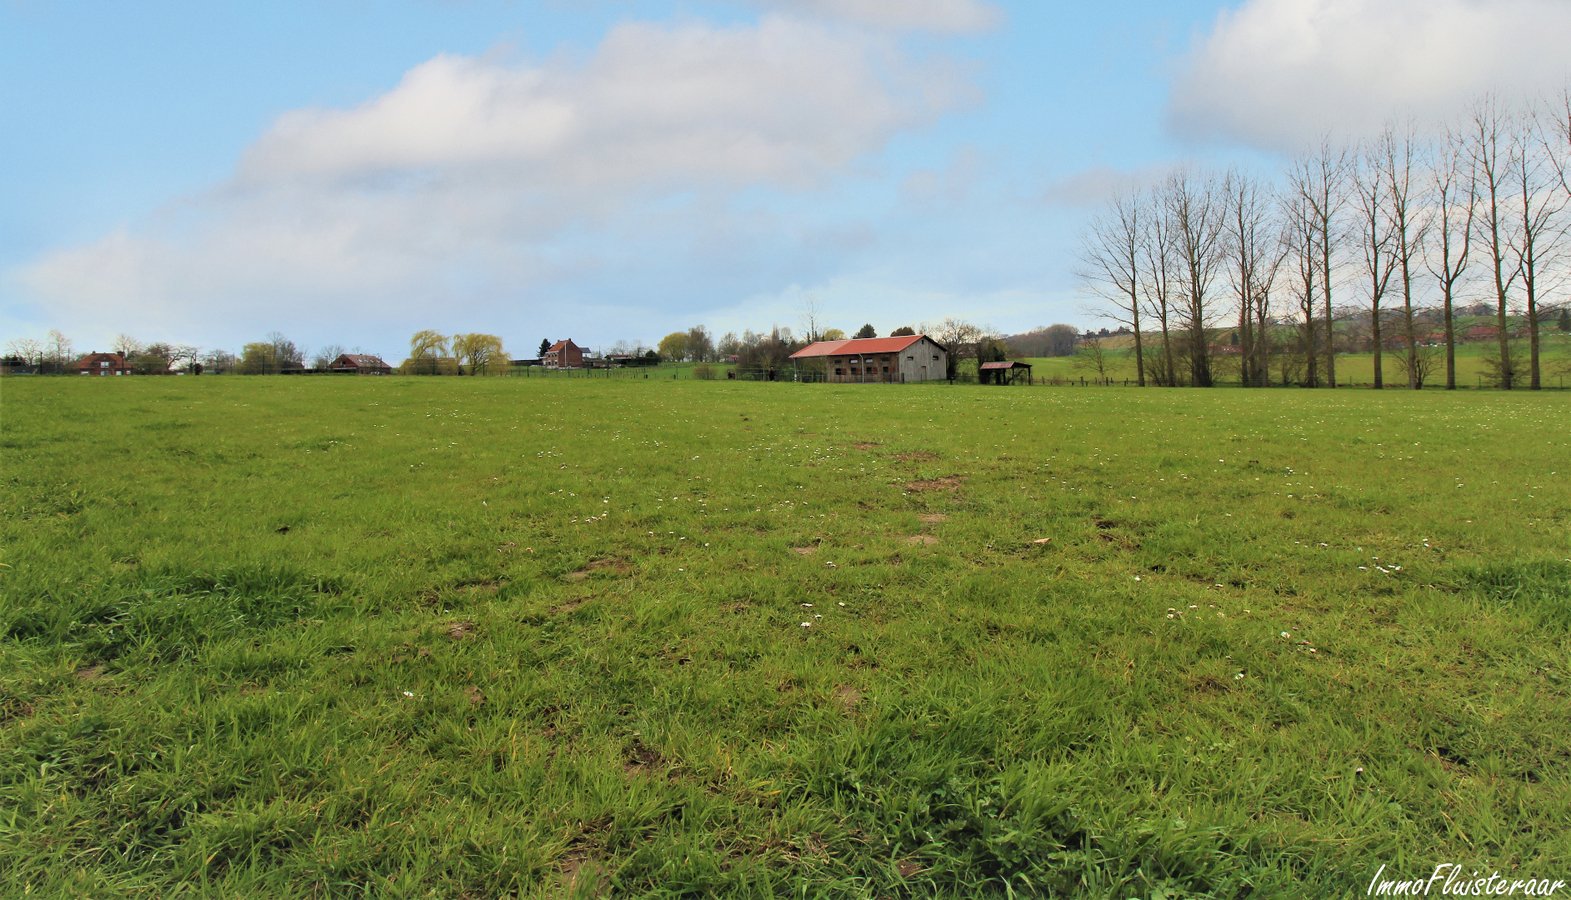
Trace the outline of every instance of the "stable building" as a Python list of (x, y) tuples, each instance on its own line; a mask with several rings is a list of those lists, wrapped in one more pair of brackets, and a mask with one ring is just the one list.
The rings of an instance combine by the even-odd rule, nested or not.
[(822, 380), (832, 383), (896, 383), (941, 380), (948, 378), (949, 351), (925, 334), (896, 337), (816, 342), (790, 356), (800, 380), (806, 365), (823, 366)]

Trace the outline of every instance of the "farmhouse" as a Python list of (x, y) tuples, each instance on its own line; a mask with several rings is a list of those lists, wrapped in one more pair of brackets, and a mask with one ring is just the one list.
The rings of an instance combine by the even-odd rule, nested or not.
[(543, 367), (554, 368), (582, 368), (584, 364), (584, 351), (569, 339), (555, 342), (541, 358), (540, 363)]
[(342, 354), (329, 365), (330, 371), (337, 373), (349, 373), (379, 375), (390, 375), (393, 369), (379, 357), (373, 355), (357, 354)]
[(73, 365), (73, 369), (79, 374), (105, 376), (130, 374), (132, 370), (128, 362), (119, 353), (106, 353), (94, 352), (82, 357)]
[(816, 342), (790, 356), (799, 374), (804, 363), (821, 361), (824, 368), (824, 380), (833, 383), (897, 383), (911, 381), (943, 380), (948, 377), (949, 351), (925, 335)]

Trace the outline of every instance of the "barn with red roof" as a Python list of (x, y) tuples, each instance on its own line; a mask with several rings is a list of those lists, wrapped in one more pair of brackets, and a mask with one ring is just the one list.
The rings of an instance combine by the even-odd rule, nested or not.
[(909, 335), (897, 337), (820, 341), (809, 345), (791, 356), (799, 377), (836, 383), (894, 383), (939, 380), (948, 378), (949, 350), (925, 335)]

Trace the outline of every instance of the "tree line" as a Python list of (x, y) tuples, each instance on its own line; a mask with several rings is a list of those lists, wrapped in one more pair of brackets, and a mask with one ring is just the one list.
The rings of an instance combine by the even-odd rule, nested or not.
[(1223, 368), (1233, 368), (1244, 385), (1294, 384), (1335, 388), (1337, 353), (1369, 349), (1374, 355), (1374, 388), (1385, 387), (1382, 354), (1396, 352), (1409, 389), (1420, 389), (1442, 361), (1448, 390), (1456, 387), (1457, 316), (1488, 311), (1493, 329), (1485, 363), (1499, 387), (1540, 389), (1544, 367), (1540, 338), (1545, 325), (1571, 325), (1571, 316), (1552, 300), (1568, 281), (1566, 247), (1571, 221), (1571, 98), (1571, 88), (1554, 100), (1533, 99), (1510, 103), (1486, 94), (1442, 127), (1423, 132), (1413, 123), (1391, 123), (1376, 137), (1353, 144), (1326, 139), (1293, 157), (1276, 179), (1235, 167), (1220, 172), (1181, 167), (1153, 188), (1118, 193), (1089, 221), (1082, 234), (1079, 273), (1086, 287), (1104, 303), (1099, 312), (1130, 331), (1138, 384), (1212, 386)]

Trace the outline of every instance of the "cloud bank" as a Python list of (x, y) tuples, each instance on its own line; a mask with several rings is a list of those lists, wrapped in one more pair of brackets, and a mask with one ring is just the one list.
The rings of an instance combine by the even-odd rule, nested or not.
[[(584, 60), (561, 57), (526, 65), (444, 54), (411, 69), (395, 88), (352, 109), (300, 109), (285, 114), (243, 155), (231, 180), (200, 197), (174, 204), (156, 220), (44, 258), (21, 273), (28, 295), (55, 321), (109, 320), (119, 329), (165, 334), (189, 322), (221, 320), (236, 329), (264, 330), (304, 318), (416, 321), (435, 307), (447, 318), (520, 318), (561, 315), (564, 298), (648, 308), (651, 295), (680, 284), (692, 291), (676, 302), (702, 306), (706, 294), (757, 290), (795, 262), (868, 240), (852, 223), (820, 230), (744, 202), (761, 192), (786, 196), (819, 190), (869, 164), (892, 137), (975, 101), (966, 72), (940, 58), (915, 58), (877, 34), (770, 15), (755, 26), (720, 28), (699, 23), (670, 27), (639, 23), (620, 25)], [(630, 272), (647, 275), (643, 296), (627, 297)], [(975, 5), (936, 1), (918, 6), (940, 11)]]
[(1371, 133), (1392, 117), (1432, 120), (1448, 116), (1484, 89), (1525, 92), (1558, 85), (1571, 71), (1564, 38), (1571, 33), (1571, 4), (1560, 0), (1248, 0), (1238, 8), (1220, 13), (1211, 32), (1199, 38), (1173, 83), (1169, 109), (1169, 129), (1185, 138), (1238, 141), (1270, 149), (1292, 149), (1329, 131), (1352, 136)]
[(751, 0), (751, 4), (757, 7), (791, 13), (837, 19), (877, 28), (896, 30), (922, 30), (947, 33), (977, 32), (996, 27), (1002, 20), (1002, 15), (996, 7), (982, 0)]

